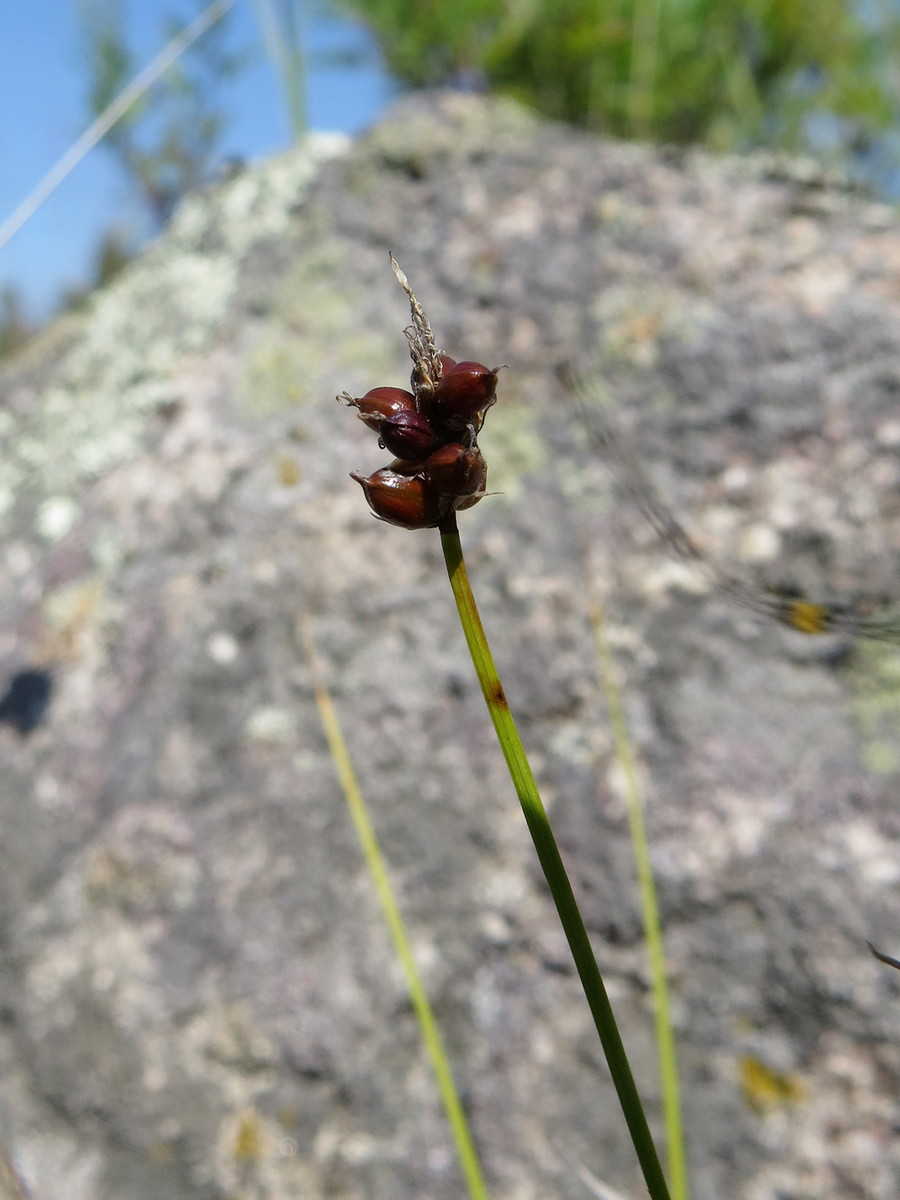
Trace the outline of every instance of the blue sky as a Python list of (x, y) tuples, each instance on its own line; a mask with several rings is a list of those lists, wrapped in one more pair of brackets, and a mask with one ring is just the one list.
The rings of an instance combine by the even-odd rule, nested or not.
[[(79, 51), (78, 0), (0, 0), (0, 220), (1, 224), (88, 125), (85, 70)], [(127, 182), (101, 144), (80, 164), (58, 190), (0, 252), (0, 286), (11, 282), (21, 291), (32, 317), (45, 317), (64, 288), (83, 281), (102, 230), (133, 212)], [(359, 132), (379, 117), (395, 92), (371, 40), (363, 30), (339, 19), (322, 4), (306, 2), (305, 10), (317, 9), (307, 23), (311, 63), (307, 99), (310, 128)], [(287, 111), (280, 85), (263, 51), (256, 4), (240, 0), (230, 16), (230, 45), (251, 51), (251, 62), (228, 89), (226, 108), (229, 119), (222, 142), (222, 153), (252, 160), (275, 153), (291, 143)], [(165, 44), (164, 22), (175, 13), (189, 18), (202, 7), (199, 0), (125, 0), (129, 34), (136, 63), (143, 67)], [(353, 52), (356, 62), (342, 65), (325, 57), (331, 52)]]

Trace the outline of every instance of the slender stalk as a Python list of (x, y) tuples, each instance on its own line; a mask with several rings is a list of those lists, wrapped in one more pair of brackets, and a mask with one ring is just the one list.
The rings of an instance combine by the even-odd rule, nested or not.
[(306, 60), (303, 42), (302, 18), (295, 6), (295, 0), (283, 0), (278, 7), (281, 13), (281, 20), (277, 14), (275, 0), (255, 0), (266, 50), (280, 79), (284, 91), (289, 121), (294, 139), (298, 140), (307, 132), (306, 93)]
[(592, 601), (590, 613), (617, 759), (624, 775), (627, 809), (642, 905), (643, 926), (647, 947), (653, 1002), (667, 1148), (667, 1165), (673, 1200), (687, 1200), (688, 1189), (676, 1051), (672, 1026), (660, 918), (650, 859), (639, 780), (619, 690), (616, 681), (614, 663), (601, 606)]
[(324, 684), (311, 628), (307, 623), (298, 626), (298, 633), (311, 673), (317, 707), (339, 778), (393, 944), (404, 973), (408, 990), (455, 1142), (458, 1156), (471, 1200), (489, 1200), (477, 1154), (439, 1030), (416, 965), (409, 940), (365, 801), (351, 762), (329, 691)]
[(653, 126), (661, 0), (634, 0), (631, 46), (630, 74), (627, 95), (627, 114), (630, 136), (647, 138), (651, 136)]
[(443, 553), (463, 630), (482, 691), (541, 865), (569, 943), (651, 1199), (670, 1200), (668, 1189), (609, 1000), (570, 882), (511, 713), (490, 650), (467, 575), (455, 515), (450, 516), (440, 527)]
[(306, 63), (304, 47), (303, 15), (300, 6), (300, 0), (287, 0), (283, 3), (286, 48), (285, 53), (288, 75), (286, 85), (293, 130), (295, 139), (299, 139), (307, 130), (307, 119), (305, 99), (306, 91)]
[(181, 54), (234, 6), (237, 0), (214, 0), (135, 77), (73, 144), (14, 211), (0, 226), (0, 250), (4, 247), (14, 235), (49, 197), (86, 155), (126, 113), (133, 105), (173, 64)]

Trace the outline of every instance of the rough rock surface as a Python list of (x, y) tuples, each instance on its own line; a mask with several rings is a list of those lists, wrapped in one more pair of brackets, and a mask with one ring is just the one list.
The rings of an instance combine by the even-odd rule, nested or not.
[(188, 202), (163, 238), (78, 317), (56, 327), (0, 375), (0, 688), (24, 667), (53, 670), (47, 718), (30, 735), (0, 724), (0, 1124), (7, 1153), (37, 1200), (451, 1199), (464, 1191), (427, 1062), (319, 725), (296, 621), (312, 618), (346, 734), (468, 1107), (494, 1200), (582, 1200), (606, 1184), (627, 1197), (644, 1193), (575, 976), (465, 656), (433, 531), (409, 533), (373, 521), (348, 470), (382, 465), (374, 439), (333, 396), (405, 379), (405, 304), (386, 262), (396, 252), (448, 353), (508, 365), (482, 440), (496, 494), (461, 517), (469, 565), (504, 679), (576, 884), (642, 1088), (658, 1118), (647, 973), (627, 824), (586, 612), (589, 576), (602, 596), (647, 793), (647, 818), (667, 934), (694, 1200), (894, 1200), (900, 1189), (900, 974), (873, 961), (864, 942), (900, 950), (900, 660), (895, 649), (801, 639), (702, 592), (702, 580), (667, 558), (628, 506), (612, 504), (606, 468), (586, 454), (565, 404), (561, 369), (587, 362), (649, 469), (701, 541), (750, 580), (838, 591), (900, 594), (900, 231), (893, 211), (794, 166), (688, 155), (595, 140), (472, 96), (411, 99), (355, 145), (316, 142)]

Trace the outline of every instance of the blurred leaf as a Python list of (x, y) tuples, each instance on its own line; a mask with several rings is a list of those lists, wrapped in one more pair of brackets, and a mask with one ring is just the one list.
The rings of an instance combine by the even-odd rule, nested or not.
[(701, 142), (726, 151), (764, 144), (791, 151), (810, 148), (809, 120), (818, 114), (830, 120), (845, 153), (854, 154), (860, 129), (871, 139), (891, 127), (897, 118), (894, 54), (900, 43), (900, 11), (886, 0), (872, 0), (864, 23), (856, 6), (834, 0), (434, 0), (336, 0), (342, 9), (362, 19), (379, 41), (388, 67), (406, 86), (439, 86), (482, 77), (489, 88), (524, 101), (545, 115), (620, 136), (647, 136), (662, 142)]
[(0, 290), (0, 361), (10, 356), (24, 346), (32, 335), (33, 329), (25, 314), (21, 295), (17, 289), (11, 285), (5, 285)]

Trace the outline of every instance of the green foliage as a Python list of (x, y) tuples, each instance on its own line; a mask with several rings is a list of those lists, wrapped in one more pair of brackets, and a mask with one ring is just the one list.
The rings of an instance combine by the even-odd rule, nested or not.
[[(184, 195), (200, 186), (209, 176), (213, 155), (226, 121), (218, 99), (218, 91), (241, 69), (243, 60), (225, 50), (226, 22), (221, 21), (168, 70), (163, 78), (110, 129), (104, 142), (118, 160), (155, 226), (161, 227)], [(96, 117), (104, 111), (138, 71), (128, 45), (122, 0), (80, 0), (80, 20), (88, 86), (86, 98), (91, 115)], [(182, 29), (181, 22), (169, 22), (163, 33), (168, 41)]]
[(122, 230), (112, 226), (102, 234), (94, 250), (88, 280), (85, 284), (72, 287), (64, 291), (60, 298), (58, 306), (59, 311), (78, 311), (85, 307), (93, 291), (106, 285), (131, 261), (134, 255), (134, 249)]
[(887, 72), (890, 49), (896, 46), (900, 17), (886, 0), (881, 0), (879, 28), (863, 25), (858, 7), (841, 0), (427, 0), (338, 0), (344, 9), (363, 18), (379, 39), (388, 67), (401, 81), (414, 87), (474, 82), (519, 99), (548, 116), (612, 134), (683, 143), (702, 142), (725, 149), (765, 143), (795, 150), (808, 144), (807, 117), (822, 110), (840, 122), (845, 141), (855, 140), (886, 127), (896, 114)]

